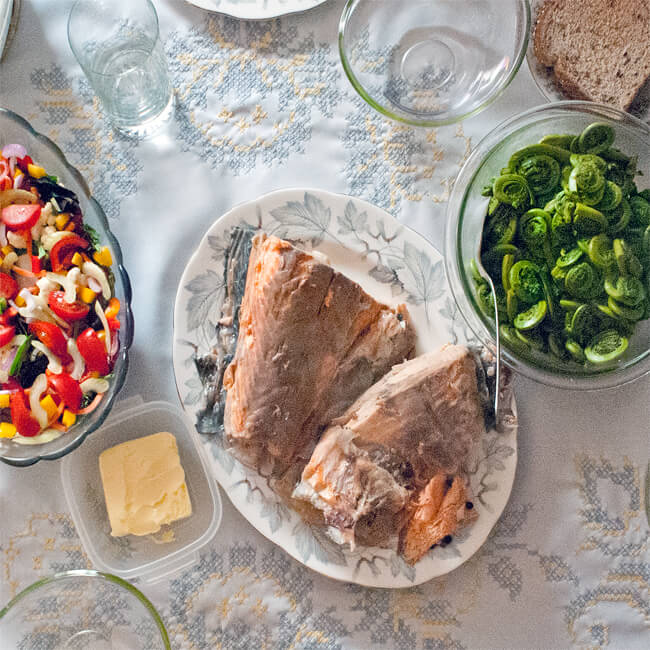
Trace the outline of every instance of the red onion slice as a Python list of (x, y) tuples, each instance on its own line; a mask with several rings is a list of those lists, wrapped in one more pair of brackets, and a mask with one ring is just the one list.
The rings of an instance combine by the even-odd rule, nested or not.
[(23, 158), (27, 155), (27, 151), (23, 145), (17, 144), (8, 144), (3, 147), (2, 152), (2, 156), (6, 158), (14, 157), (19, 158)]
[(87, 276), (87, 283), (88, 287), (94, 291), (96, 293), (101, 293), (102, 291), (102, 287), (100, 283), (94, 278), (90, 276)]

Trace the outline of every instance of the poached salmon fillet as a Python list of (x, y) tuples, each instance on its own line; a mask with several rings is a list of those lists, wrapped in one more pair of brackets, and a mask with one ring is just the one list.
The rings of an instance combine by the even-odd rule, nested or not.
[(297, 468), (296, 481), (311, 454), (325, 425), (345, 411), (356, 398), (388, 372), (395, 365), (411, 357), (414, 351), (415, 335), (405, 306), (391, 308), (376, 301), (356, 283), (313, 256), (276, 237), (260, 233), (254, 237), (247, 270), (245, 291), (239, 314), (239, 329), (235, 356), (225, 372), (223, 385), (227, 392), (224, 419), (224, 429), (231, 448), (240, 460), (266, 476), (278, 478)]
[(468, 349), (459, 345), (446, 345), (439, 349), (398, 365), (361, 395), (344, 414), (328, 426), (312, 455), (293, 494), (294, 498), (304, 500), (320, 511), (334, 538), (343, 543), (401, 549), (407, 559), (414, 562), (432, 545), (453, 532), (464, 516), (465, 490), (460, 475), (474, 445), (485, 430), (484, 413), (478, 390), (476, 361)]

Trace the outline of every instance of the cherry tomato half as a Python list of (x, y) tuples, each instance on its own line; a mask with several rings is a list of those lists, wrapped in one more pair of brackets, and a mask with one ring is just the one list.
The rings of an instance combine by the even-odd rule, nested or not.
[(19, 434), (23, 436), (30, 437), (37, 435), (40, 431), (40, 425), (36, 419), (31, 415), (26, 396), (24, 391), (20, 389), (11, 394), (10, 400), (11, 410), (11, 419)]
[(69, 363), (72, 359), (67, 351), (67, 341), (60, 327), (55, 324), (44, 321), (35, 320), (30, 323), (28, 327), (30, 332), (35, 335), (38, 339), (58, 357), (60, 358), (63, 364)]
[(59, 374), (52, 374), (48, 375), (48, 384), (53, 391), (64, 403), (68, 409), (75, 413), (80, 409), (83, 395), (79, 383), (67, 373), (63, 372)]
[(13, 338), (15, 334), (15, 327), (8, 325), (0, 325), (0, 347), (7, 345)]
[(90, 245), (88, 241), (78, 235), (72, 234), (61, 239), (54, 245), (50, 251), (50, 259), (53, 272), (59, 272), (67, 270), (72, 266), (72, 257), (79, 249), (86, 250)]
[(0, 315), (0, 325), (11, 325), (14, 318), (18, 315), (18, 311), (13, 307), (9, 306)]
[(37, 222), (41, 213), (41, 206), (38, 204), (13, 204), (2, 208), (1, 217), (6, 226), (10, 230), (20, 230), (31, 229)]
[(17, 283), (12, 276), (8, 275), (10, 274), (0, 272), (0, 297), (3, 297), (8, 300), (12, 299), (18, 294), (19, 288)]
[(29, 172), (28, 171), (28, 166), (29, 164), (33, 164), (33, 159), (28, 155), (27, 155), (22, 158), (17, 158), (16, 165), (25, 173)]
[(87, 371), (97, 371), (101, 375), (105, 375), (109, 373), (108, 357), (104, 343), (98, 336), (96, 331), (91, 328), (87, 328), (77, 337), (76, 342), (78, 349), (86, 364)]
[(70, 322), (82, 319), (89, 313), (90, 307), (82, 302), (76, 301), (72, 303), (66, 302), (64, 298), (66, 292), (60, 291), (51, 291), (48, 297), (48, 305), (56, 315), (65, 320)]
[(10, 175), (10, 168), (8, 162), (4, 159), (0, 157), (0, 191), (3, 190), (9, 189), (13, 186), (13, 182)]
[(18, 390), (22, 390), (22, 387), (19, 381), (13, 377), (8, 377), (7, 381), (0, 384), (0, 389), (7, 391), (13, 392)]

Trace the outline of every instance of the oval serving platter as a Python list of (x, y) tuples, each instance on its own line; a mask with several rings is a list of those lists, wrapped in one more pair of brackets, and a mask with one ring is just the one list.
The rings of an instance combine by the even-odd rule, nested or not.
[[(472, 342), (471, 334), (454, 302), (446, 282), (441, 254), (426, 240), (377, 207), (358, 199), (317, 190), (294, 189), (277, 191), (231, 209), (210, 227), (184, 270), (177, 293), (174, 314), (173, 366), (181, 403), (193, 419), (201, 408), (201, 384), (193, 360), (195, 349), (201, 354), (211, 350), (224, 296), (223, 270), (225, 253), (233, 226), (245, 225), (288, 239), (305, 250), (316, 250), (327, 256), (332, 266), (360, 284), (373, 297), (392, 306), (406, 302), (418, 337), (417, 355), (434, 349), (447, 342)], [(478, 520), (458, 532), (449, 546), (434, 548), (413, 567), (390, 549), (360, 548), (351, 551), (336, 544), (319, 528), (310, 526), (289, 508), (256, 472), (243, 466), (227, 452), (220, 434), (202, 435), (212, 472), (236, 508), (260, 532), (306, 566), (331, 578), (373, 587), (396, 588), (416, 585), (451, 571), (471, 557), (480, 548), (505, 507), (512, 488), (516, 465), (516, 410), (513, 398), (510, 403), (511, 425), (503, 432), (489, 431), (476, 446), (468, 468)]]

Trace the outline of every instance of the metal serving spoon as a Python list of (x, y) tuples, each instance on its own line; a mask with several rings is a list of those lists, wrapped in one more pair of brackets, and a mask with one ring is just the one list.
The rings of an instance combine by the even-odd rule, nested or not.
[[(487, 282), (490, 288), (494, 306), (495, 333), (496, 345), (495, 381), (494, 402), (494, 406), (495, 428), (499, 431), (500, 416), (499, 418), (501, 375), (501, 356), (500, 329), (496, 290), (492, 279), (484, 267), (481, 260), (482, 236), (479, 241), (476, 262), (477, 268), (480, 274)], [(485, 216), (481, 224), (480, 232), (483, 233)]]

